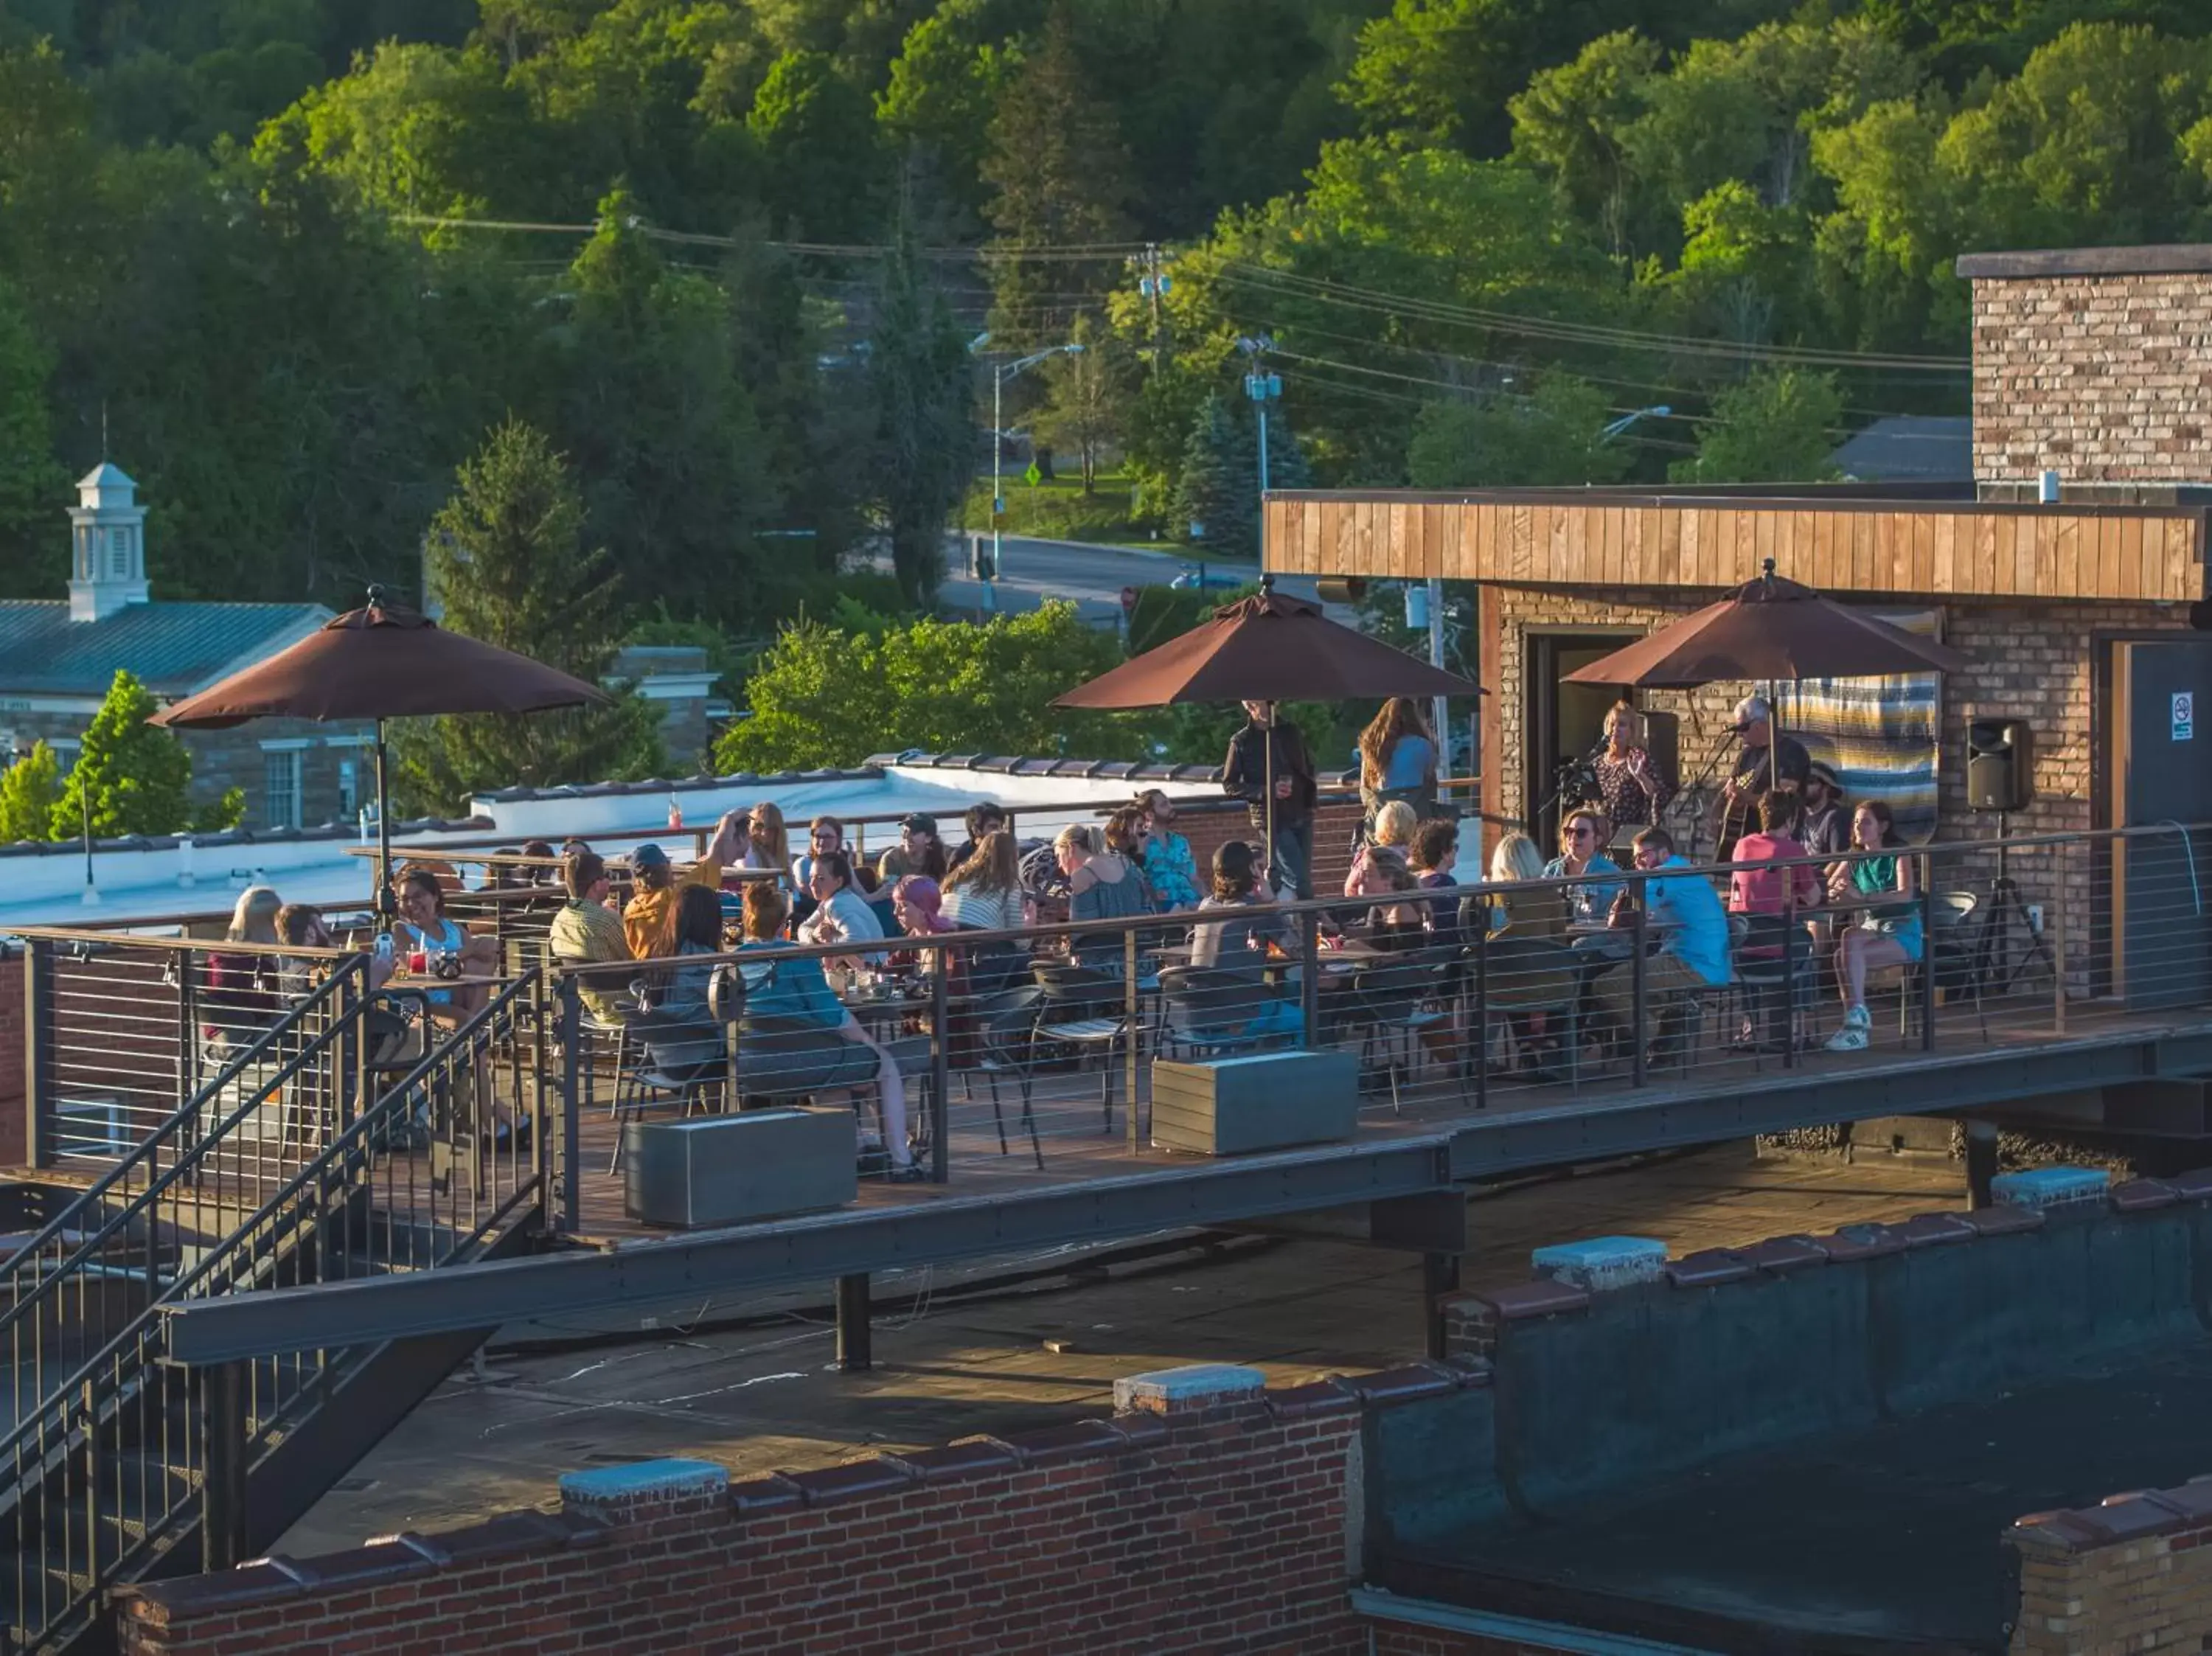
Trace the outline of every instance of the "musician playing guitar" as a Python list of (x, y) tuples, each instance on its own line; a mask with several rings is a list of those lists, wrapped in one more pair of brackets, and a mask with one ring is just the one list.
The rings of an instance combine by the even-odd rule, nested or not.
[(1729, 863), (1736, 840), (1756, 828), (1758, 801), (1769, 792), (1799, 794), (1811, 771), (1811, 759), (1803, 745), (1784, 733), (1777, 743), (1771, 707), (1765, 698), (1753, 695), (1737, 703), (1732, 728), (1742, 743), (1730, 779), (1723, 789), (1717, 817), (1717, 862)]

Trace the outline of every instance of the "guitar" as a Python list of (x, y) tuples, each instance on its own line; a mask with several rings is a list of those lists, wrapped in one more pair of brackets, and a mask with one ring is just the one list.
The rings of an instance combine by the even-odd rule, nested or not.
[[(1741, 768), (1729, 780), (1721, 796), (1722, 802), (1717, 818), (1717, 859), (1724, 860), (1738, 840), (1759, 829), (1759, 801), (1766, 790), (1763, 779), (1772, 773), (1768, 749), (1747, 750), (1739, 755)], [(1773, 791), (1794, 795), (1799, 787), (1795, 779), (1784, 774), (1771, 785)]]

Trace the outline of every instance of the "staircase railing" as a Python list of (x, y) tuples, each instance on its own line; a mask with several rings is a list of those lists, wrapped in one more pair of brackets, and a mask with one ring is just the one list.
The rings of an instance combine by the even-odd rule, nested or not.
[[(70, 1214), (57, 1218), (7, 1266), (25, 1301), (0, 1318), (46, 1356), (45, 1341), (67, 1340), (71, 1362), (45, 1361), (37, 1386), (19, 1383), (14, 1426), (0, 1447), (0, 1518), (16, 1550), (14, 1620), (23, 1647), (59, 1649), (91, 1623), (108, 1586), (149, 1574), (193, 1533), (222, 1455), (234, 1437), (167, 1359), (166, 1322), (156, 1307), (176, 1301), (374, 1271), (422, 1268), (463, 1256), (524, 1209), (540, 1186), (532, 1140), (499, 1119), (536, 1116), (531, 1089), (544, 1065), (523, 1062), (534, 973), (447, 1033), (426, 1005), (430, 1050), (368, 1101), (371, 1028), (364, 962), (347, 961), (316, 994), (230, 1064), (212, 1083), (70, 1210), (86, 1226), (95, 1195), (115, 1208), (72, 1240)], [(346, 1364), (349, 1353), (252, 1364), (241, 1397), (251, 1442), (264, 1450), (297, 1424)], [(246, 1148), (247, 1124), (264, 1125), (273, 1101), (320, 1100), (332, 1106), (271, 1151)], [(316, 1017), (326, 1022), (272, 1068), (266, 1060)], [(192, 1195), (191, 1186), (216, 1180), (230, 1197), (221, 1204)]]
[(368, 992), (368, 961), (339, 961), (325, 981), (222, 1060), (211, 1077), (0, 1265), (0, 1339), (10, 1357), (12, 1410), (0, 1461), (0, 1523), (11, 1523), (16, 1555), (15, 1618), (27, 1644), (75, 1607), (71, 1582), (96, 1574), (93, 1528), (56, 1507), (49, 1485), (77, 1458), (86, 1458), (125, 1398), (145, 1389), (140, 1347), (161, 1325), (154, 1307), (191, 1291), (194, 1266), (273, 1180), (313, 1157), (359, 1101)]

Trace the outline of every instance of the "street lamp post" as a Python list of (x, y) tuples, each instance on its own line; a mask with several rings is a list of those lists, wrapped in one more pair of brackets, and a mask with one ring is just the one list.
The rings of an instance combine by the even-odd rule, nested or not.
[[(1027, 369), (1057, 355), (1079, 355), (1085, 348), (1079, 342), (1073, 342), (1042, 350), (994, 368), (994, 440), (992, 550), (989, 573), (985, 578), (987, 599), (1000, 570), (1001, 523), (1004, 509), (1002, 472), (1003, 422), (1002, 408), (1004, 384)], [(975, 342), (979, 345), (988, 342), (988, 334)]]
[(1640, 420), (1646, 418), (1664, 418), (1671, 416), (1671, 408), (1666, 405), (1658, 405), (1633, 410), (1602, 428), (1600, 435), (1600, 441), (1608, 440), (1626, 432)]

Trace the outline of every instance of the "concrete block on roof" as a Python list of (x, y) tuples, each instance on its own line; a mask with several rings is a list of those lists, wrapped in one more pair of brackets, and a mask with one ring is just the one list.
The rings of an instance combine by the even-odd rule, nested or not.
[(1230, 1364), (1201, 1364), (1156, 1371), (1116, 1380), (1114, 1388), (1115, 1404), (1118, 1412), (1181, 1413), (1256, 1399), (1265, 1392), (1266, 1374), (1254, 1367)]
[(2110, 1174), (2104, 1169), (2054, 1166), (1999, 1175), (1991, 1183), (1992, 1199), (1998, 1204), (2047, 1210), (2056, 1208), (2103, 1202), (2110, 1187)]
[(1613, 1235), (1548, 1246), (1532, 1251), (1531, 1265), (1537, 1274), (1595, 1292), (1658, 1279), (1668, 1257), (1666, 1244), (1654, 1239)]

